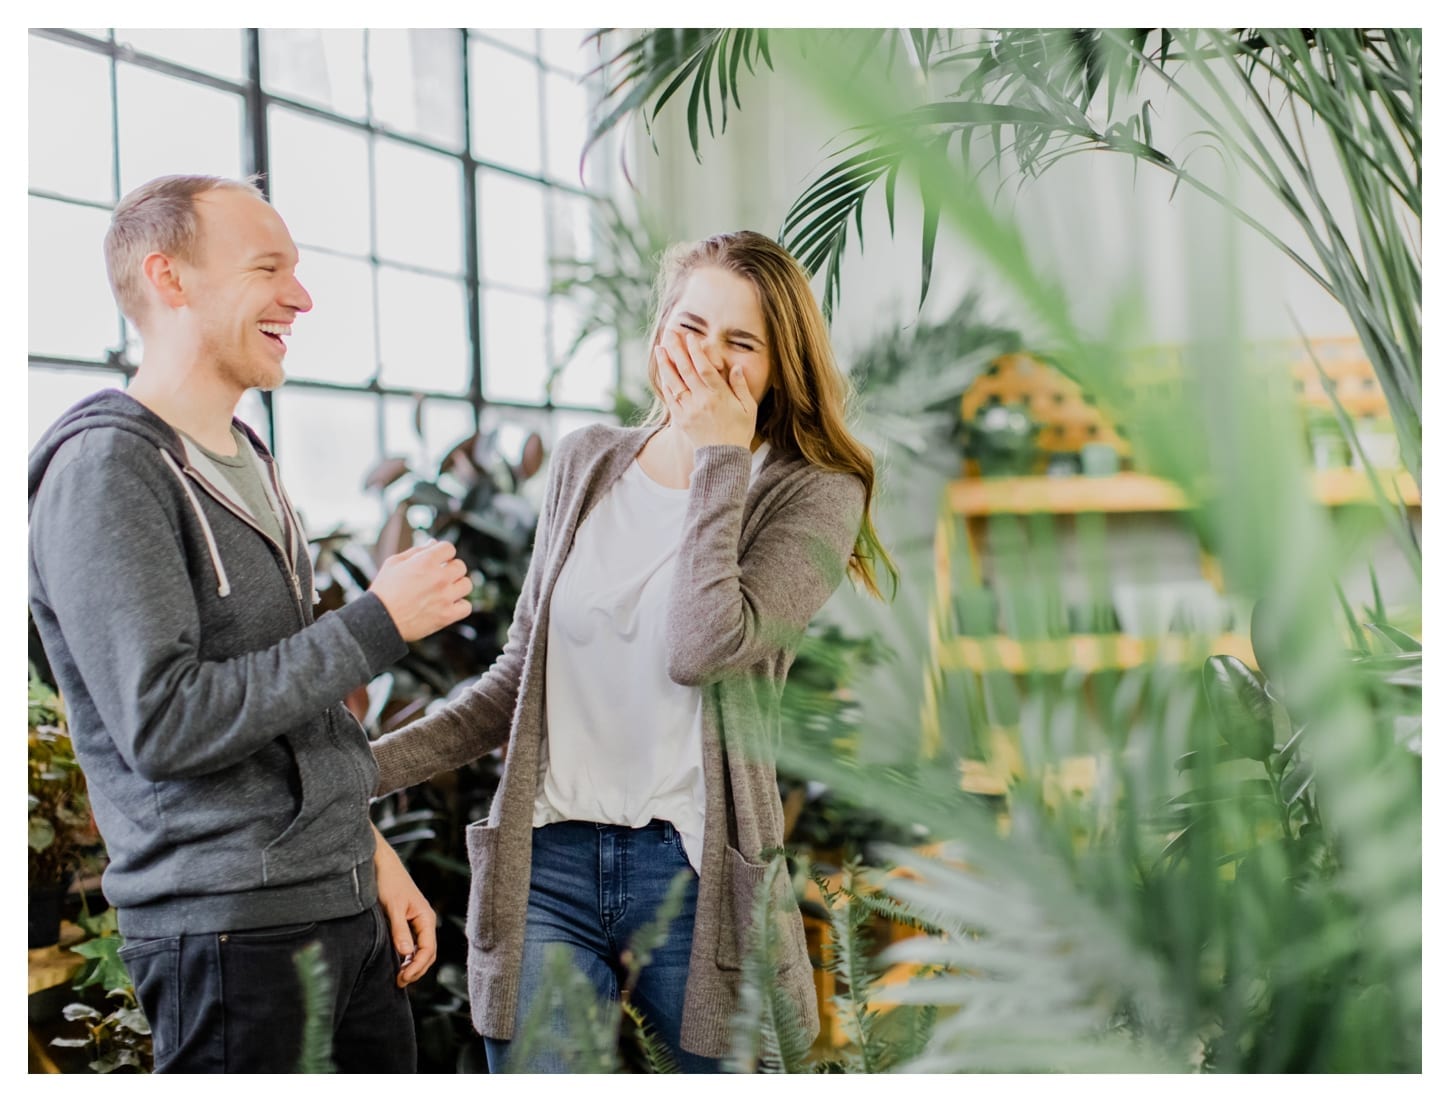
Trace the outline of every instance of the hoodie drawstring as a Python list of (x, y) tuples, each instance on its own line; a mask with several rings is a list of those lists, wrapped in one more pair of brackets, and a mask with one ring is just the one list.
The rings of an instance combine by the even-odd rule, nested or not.
[(213, 565), (218, 578), (218, 598), (226, 598), (231, 592), (230, 584), (223, 566), (213, 532), (203, 510), (182, 470), (168, 451), (162, 447), (158, 447), (159, 452), (180, 483), (201, 525), (208, 547)]

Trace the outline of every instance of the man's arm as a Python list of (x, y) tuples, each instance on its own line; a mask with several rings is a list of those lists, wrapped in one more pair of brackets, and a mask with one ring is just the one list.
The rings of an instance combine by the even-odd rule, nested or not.
[(401, 860), (374, 824), (375, 846), (374, 862), (379, 900), (388, 919), (394, 947), (404, 959), (395, 979), (399, 987), (405, 987), (423, 976), (436, 960), (436, 914), (416, 886)]
[[(111, 449), (81, 447), (52, 466), (32, 510), (31, 552), (44, 583), (44, 595), (100, 717), (126, 763), (145, 779), (156, 780), (204, 775), (239, 762), (280, 735), (330, 707), (407, 652), (405, 641), (380, 597), (373, 593), (304, 627), (298, 610), (298, 630), (266, 649), (220, 661), (201, 660), (201, 623), (172, 505), (152, 480), (161, 476)], [(242, 606), (248, 594), (230, 596)]]

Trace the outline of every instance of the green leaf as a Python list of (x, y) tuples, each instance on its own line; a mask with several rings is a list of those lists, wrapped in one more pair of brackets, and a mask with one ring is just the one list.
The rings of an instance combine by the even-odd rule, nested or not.
[(1267, 779), (1257, 778), (1234, 783), (1202, 786), (1193, 788), (1172, 798), (1171, 804), (1187, 807), (1194, 807), (1212, 804), (1262, 799), (1273, 799), (1273, 787)]
[(56, 835), (53, 824), (47, 819), (37, 816), (31, 816), (29, 820), (28, 839), (29, 848), (36, 852), (43, 852), (54, 842)]
[(1419, 653), (1422, 649), (1422, 643), (1409, 634), (1386, 623), (1380, 622), (1372, 622), (1364, 625), (1378, 634), (1401, 652), (1412, 652)]
[(1279, 789), (1281, 798), (1285, 804), (1293, 804), (1305, 794), (1315, 777), (1315, 770), (1306, 762), (1300, 761), (1283, 776)]
[(1236, 657), (1227, 654), (1208, 657), (1203, 668), (1203, 681), (1206, 695), (1219, 732), (1224, 741), (1240, 753), (1256, 761), (1266, 761), (1273, 750), (1274, 742), (1273, 702), (1261, 677)]

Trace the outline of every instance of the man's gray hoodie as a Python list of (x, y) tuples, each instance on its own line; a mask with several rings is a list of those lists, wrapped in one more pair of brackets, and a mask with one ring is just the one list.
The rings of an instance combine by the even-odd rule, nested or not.
[(66, 706), (73, 741), (110, 859), (102, 884), (127, 937), (153, 937), (316, 921), (361, 912), (376, 899), (367, 806), (378, 774), (364, 734), (340, 700), (404, 654), (407, 648), (382, 603), (372, 594), (314, 620), (311, 570), (304, 536), (265, 447), (245, 425), (280, 509), (285, 547), (274, 541), (191, 463), (179, 434), (134, 399), (115, 389), (84, 399), (61, 417), (31, 452), (29, 464), (29, 603)]

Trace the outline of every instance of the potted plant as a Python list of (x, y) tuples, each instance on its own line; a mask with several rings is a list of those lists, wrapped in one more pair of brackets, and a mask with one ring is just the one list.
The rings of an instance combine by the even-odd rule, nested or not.
[(1036, 457), (1038, 425), (1034, 422), (1026, 405), (1021, 403), (1001, 403), (989, 399), (962, 428), (967, 457), (977, 461), (984, 477), (998, 477), (1028, 474)]
[(1309, 412), (1306, 425), (1313, 469), (1317, 470), (1340, 469), (1350, 466), (1350, 447), (1334, 411), (1316, 407)]
[(84, 777), (76, 761), (66, 725), (62, 703), (57, 693), (41, 680), (33, 664), (29, 668), (28, 821), (29, 946), (35, 949), (58, 942), (62, 903), (85, 850), (96, 841)]

